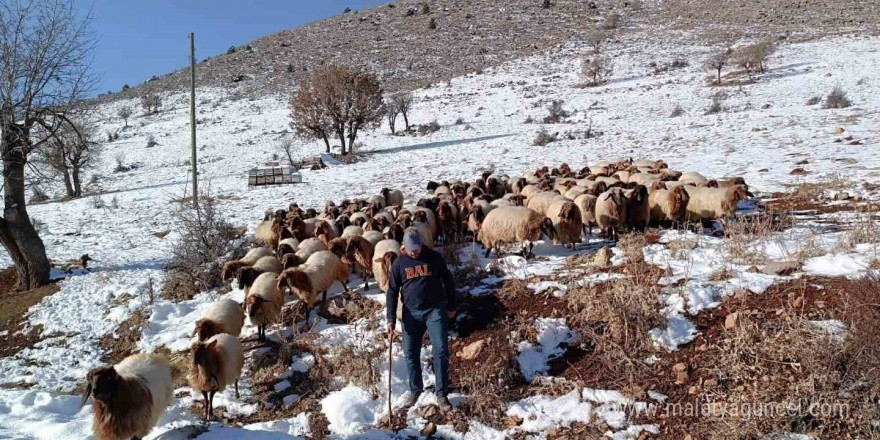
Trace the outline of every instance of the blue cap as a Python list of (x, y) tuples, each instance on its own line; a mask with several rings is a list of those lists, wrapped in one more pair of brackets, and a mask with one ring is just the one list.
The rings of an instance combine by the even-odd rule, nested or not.
[(420, 236), (416, 230), (410, 229), (405, 232), (402, 245), (408, 251), (417, 251), (421, 249), (422, 244)]

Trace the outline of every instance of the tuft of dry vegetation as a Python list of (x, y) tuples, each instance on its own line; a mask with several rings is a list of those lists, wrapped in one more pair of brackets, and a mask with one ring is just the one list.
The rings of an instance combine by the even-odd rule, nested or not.
[(823, 108), (828, 109), (838, 109), (847, 108), (851, 106), (852, 104), (846, 93), (840, 86), (836, 86), (829, 94), (826, 98), (824, 103)]
[(541, 128), (533, 142), (533, 146), (545, 146), (557, 140), (557, 136), (555, 134), (551, 135), (545, 128)]
[(563, 108), (564, 100), (553, 100), (547, 108), (549, 114), (542, 120), (546, 124), (554, 124), (562, 122), (571, 114)]
[(609, 77), (613, 71), (613, 65), (610, 59), (603, 54), (597, 54), (590, 58), (586, 58), (582, 61), (581, 72), (581, 76), (585, 78), (587, 82), (584, 84), (588, 87), (595, 87), (607, 83)]

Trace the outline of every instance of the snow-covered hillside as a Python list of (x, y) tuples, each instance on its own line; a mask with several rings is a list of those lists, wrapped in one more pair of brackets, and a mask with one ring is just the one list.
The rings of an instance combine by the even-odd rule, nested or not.
[[(850, 195), (878, 198), (860, 183), (880, 183), (880, 37), (837, 37), (780, 46), (754, 84), (708, 88), (702, 62), (711, 49), (674, 39), (655, 41), (637, 33), (610, 45), (614, 71), (609, 85), (593, 88), (579, 88), (579, 48), (572, 46), (417, 91), (411, 122), (438, 122), (442, 129), (425, 137), (391, 136), (386, 127), (363, 134), (360, 162), (303, 172), (303, 184), (247, 190), (246, 171), (280, 153), (279, 144), (289, 136), (287, 96), (246, 101), (218, 88), (198, 90), (199, 182), (218, 198), (220, 211), (234, 225), (246, 225), (252, 233), (266, 209), (285, 208), (294, 201), (305, 207), (321, 207), (325, 201), (376, 194), (382, 187), (400, 188), (412, 203), (423, 194), (427, 180), (472, 179), (487, 168), (513, 176), (543, 165), (571, 164), (575, 170), (601, 159), (624, 157), (663, 159), (673, 168), (717, 177), (742, 176), (758, 196), (785, 191), (800, 183), (844, 179)], [(160, 115), (134, 117), (126, 130), (116, 114), (119, 106), (139, 103), (122, 101), (102, 106), (101, 132), (119, 132), (119, 139), (106, 144), (102, 164), (94, 173), (104, 194), (62, 203), (50, 202), (29, 207), (30, 215), (45, 225), (41, 233), (51, 259), (65, 260), (88, 253), (95, 261), (91, 270), (60, 281), (60, 290), (29, 310), (29, 326), (41, 326), (42, 341), (0, 362), (0, 399), (0, 437), (62, 440), (87, 438), (91, 431), (90, 404), (79, 410), (75, 392), (89, 370), (102, 364), (99, 339), (117, 331), (118, 324), (145, 307), (150, 315), (139, 346), (148, 352), (164, 346), (174, 352), (187, 349), (193, 323), (211, 302), (223, 296), (243, 301), (243, 291), (206, 292), (187, 302), (149, 301), (148, 292), (162, 283), (171, 243), (176, 237), (173, 200), (187, 194), (189, 146), (188, 95), (166, 95)], [(645, 261), (668, 270), (660, 284), (666, 286), (684, 280), (686, 295), (664, 290), (662, 297), (668, 324), (650, 332), (658, 344), (671, 350), (693, 339), (696, 331), (690, 316), (719, 305), (726, 296), (743, 289), (757, 294), (790, 277), (748, 272), (749, 265), (732, 263), (723, 239), (666, 230), (657, 242), (644, 248)], [(472, 420), (467, 434), (456, 433), (450, 425), (441, 425), (437, 434), (448, 438), (502, 439), (521, 431), (539, 435), (559, 426), (603, 420), (617, 439), (658, 430), (655, 425), (632, 425), (608, 405), (633, 402), (608, 390), (585, 389), (558, 397), (536, 396), (509, 404), (508, 415), (527, 422), (502, 432)], [(809, 235), (822, 254), (808, 259), (799, 273), (858, 276), (867, 272), (877, 253), (876, 244), (861, 244), (842, 251), (838, 244), (846, 232), (823, 229), (818, 217), (748, 248), (773, 260), (796, 253)], [(386, 411), (383, 398), (353, 384), (334, 391), (321, 402), (336, 438), (394, 438), (392, 433), (375, 428)], [(534, 322), (540, 343), (521, 347), (521, 368), (527, 377), (540, 376), (553, 352), (577, 338), (562, 319), (548, 318)], [(232, 428), (216, 423), (198, 439), (308, 437), (307, 413), (295, 417)], [(536, 247), (537, 262), (507, 257), (508, 277), (546, 275), (560, 271), (571, 253), (545, 243)], [(149, 438), (185, 438), (186, 426), (202, 423), (188, 408), (196, 398), (183, 391)], [(375, 331), (320, 321), (314, 330), (326, 345), (353, 343)], [(240, 403), (228, 389), (216, 402), (231, 416), (257, 412), (246, 379)], [(805, 104), (811, 96), (825, 96), (837, 85), (847, 92), (854, 106), (836, 111)], [(541, 124), (551, 100), (564, 100), (563, 107), (572, 113), (565, 123)], [(402, 353), (396, 352), (392, 382), (395, 396), (407, 389)], [(678, 57), (690, 61), (690, 66), (656, 74), (649, 63), (667, 64)], [(531, 144), (540, 129), (559, 134), (559, 140), (541, 148)], [(322, 145), (294, 139), (301, 157), (320, 153)], [(667, 243), (685, 240), (700, 244), (683, 255), (669, 250)], [(415, 408), (409, 414), (407, 433), (415, 435), (424, 422)], [(715, 93), (724, 93), (722, 113), (704, 114)], [(712, 279), (718, 267), (727, 267), (734, 275), (724, 282)], [(125, 165), (138, 165), (134, 171), (115, 173), (117, 155)], [(294, 369), (309, 370), (310, 359), (296, 359)], [(581, 133), (589, 128), (600, 135), (586, 140)], [(2, 254), (0, 268), (12, 264), (8, 255)], [(614, 262), (620, 265), (624, 254), (616, 248)], [(791, 175), (794, 168), (805, 168), (807, 175)], [(418, 406), (431, 403), (432, 396), (424, 395)], [(677, 105), (685, 114), (669, 117)], [(585, 282), (604, 282), (614, 277), (600, 277)], [(146, 148), (151, 135), (159, 145)], [(454, 395), (454, 405), (468, 397)], [(560, 286), (540, 285), (538, 291)], [(97, 196), (106, 206), (96, 207)]]

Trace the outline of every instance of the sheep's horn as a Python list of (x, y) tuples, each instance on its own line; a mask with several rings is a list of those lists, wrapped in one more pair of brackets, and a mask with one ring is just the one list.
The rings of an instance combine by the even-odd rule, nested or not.
[(82, 398), (81, 402), (79, 406), (80, 409), (85, 405), (91, 395), (92, 391), (92, 385), (90, 381), (87, 385), (85, 390), (82, 396)]

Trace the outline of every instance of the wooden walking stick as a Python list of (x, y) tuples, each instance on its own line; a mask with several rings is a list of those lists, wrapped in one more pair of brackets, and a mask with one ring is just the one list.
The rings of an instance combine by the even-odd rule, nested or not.
[(388, 373), (389, 377), (388, 382), (388, 400), (389, 422), (389, 427), (393, 428), (392, 396), (392, 374), (393, 372), (392, 367), (393, 355), (392, 351), (393, 347), (393, 331), (389, 331), (389, 364)]

